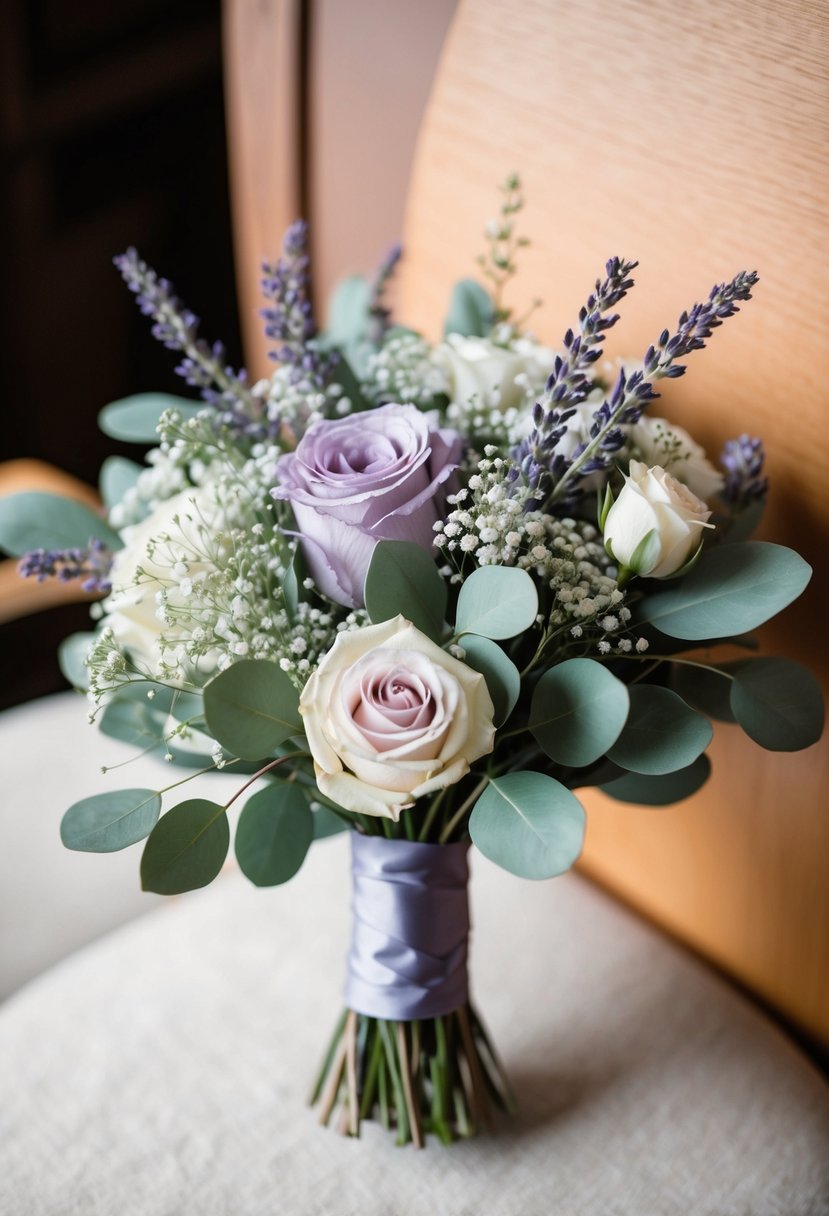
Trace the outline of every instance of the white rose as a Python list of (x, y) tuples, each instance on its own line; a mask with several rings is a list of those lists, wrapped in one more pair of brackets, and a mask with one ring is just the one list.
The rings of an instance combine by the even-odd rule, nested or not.
[(346, 810), (396, 819), (421, 796), (457, 782), (469, 771), (470, 763), (493, 750), (493, 706), (484, 678), (435, 644), (401, 616), (378, 625), (341, 633), (305, 686), (299, 701), (320, 791)]
[(158, 615), (157, 592), (166, 589), (169, 608), (175, 609), (187, 607), (191, 587), (216, 568), (211, 562), (194, 558), (194, 550), (200, 547), (199, 530), (204, 526), (213, 531), (221, 514), (213, 484), (183, 491), (163, 502), (143, 521), (123, 530), (124, 547), (116, 553), (110, 576), (114, 591), (104, 605), (107, 610), (106, 623), (112, 630), (116, 642), (128, 650), (135, 661), (156, 674), (161, 656), (159, 638), (175, 639), (176, 625), (166, 625)]
[(620, 566), (642, 576), (665, 578), (677, 572), (691, 558), (701, 542), (702, 528), (714, 526), (707, 522), (711, 513), (705, 502), (696, 497), (689, 489), (659, 466), (649, 468), (643, 463), (633, 460), (624, 486), (605, 518), (603, 533), (606, 547)]
[(658, 465), (689, 488), (692, 493), (706, 502), (721, 491), (725, 482), (724, 476), (708, 459), (704, 449), (683, 428), (658, 417), (644, 416), (630, 428), (629, 443), (631, 450), (648, 465)]
[(449, 399), (455, 404), (465, 406), (472, 402), (480, 407), (502, 411), (520, 406), (526, 395), (540, 393), (552, 368), (556, 352), (527, 338), (514, 339), (509, 346), (499, 346), (489, 339), (449, 334), (444, 342), (433, 351), (432, 358), (447, 378)]

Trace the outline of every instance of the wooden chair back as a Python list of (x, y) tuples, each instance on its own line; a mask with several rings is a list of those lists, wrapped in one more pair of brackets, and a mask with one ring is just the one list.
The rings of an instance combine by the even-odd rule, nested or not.
[[(812, 587), (799, 603), (763, 630), (763, 647), (829, 670), (822, 609), (827, 600), (829, 453), (826, 398), (829, 368), (825, 329), (829, 117), (826, 52), (829, 10), (798, 0), (699, 0), (683, 7), (664, 0), (625, 0), (599, 7), (544, 0), (468, 0), (458, 6), (422, 125), (408, 199), (400, 314), (407, 322), (435, 335), (454, 279), (474, 273), (483, 225), (497, 207), (497, 184), (514, 168), (522, 174), (528, 204), (521, 221), (531, 239), (512, 301), (519, 307), (540, 295), (547, 303), (533, 323), (540, 337), (556, 345), (612, 253), (640, 259), (636, 289), (626, 301), (608, 354), (637, 356), (678, 313), (741, 268), (756, 268), (762, 277), (754, 300), (713, 337), (705, 354), (692, 356), (687, 377), (671, 383), (658, 407), (716, 453), (726, 438), (747, 430), (767, 442), (773, 494), (761, 536), (796, 547), (816, 567)], [(733, 726), (715, 732), (713, 780), (689, 802), (661, 810), (630, 807), (590, 794), (583, 870), (728, 971), (811, 1034), (829, 1043), (829, 742), (795, 755), (762, 753)], [(306, 115), (325, 83), (308, 69), (308, 44), (295, 36), (297, 4), (227, 2), (233, 37), (229, 66), (234, 203), (243, 279), (261, 253), (263, 207), (273, 233), (297, 213), (290, 176), (304, 155), (303, 181), (315, 180), (314, 147), (263, 139), (275, 112), (257, 103), (255, 80), (275, 71), (252, 27), (238, 28), (240, 11), (283, 15), (305, 68), (275, 55), (289, 82), (307, 78)], [(374, 198), (384, 190), (384, 161), (378, 154), (361, 188)], [(352, 88), (363, 97), (365, 77), (355, 71)], [(244, 289), (243, 307), (252, 314), (252, 288)]]

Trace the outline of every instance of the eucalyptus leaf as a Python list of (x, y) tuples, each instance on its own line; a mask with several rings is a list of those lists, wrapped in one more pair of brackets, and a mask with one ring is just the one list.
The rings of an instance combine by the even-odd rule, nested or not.
[(685, 702), (717, 721), (733, 723), (735, 719), (730, 703), (731, 676), (737, 664), (722, 664), (713, 670), (707, 666), (699, 667), (684, 663), (672, 665), (672, 687)]
[(204, 402), (196, 402), (173, 395), (160, 393), (144, 393), (130, 396), (111, 403), (103, 408), (98, 415), (98, 425), (105, 435), (118, 440), (142, 444), (155, 444), (158, 440), (158, 423), (161, 416), (167, 410), (176, 410), (185, 421), (207, 408)]
[(101, 853), (117, 851), (144, 839), (157, 822), (161, 807), (161, 798), (155, 791), (147, 789), (128, 789), (99, 794), (82, 799), (71, 806), (63, 816), (60, 831), (63, 844), (70, 850)]
[(621, 767), (638, 773), (657, 775), (673, 772), (691, 764), (709, 746), (713, 733), (710, 721), (689, 707), (674, 691), (655, 685), (642, 684), (630, 687), (630, 713), (626, 724), (615, 744), (607, 752), (608, 758)]
[(314, 836), (314, 819), (305, 794), (294, 784), (279, 783), (267, 786), (248, 800), (240, 815), (235, 835), (235, 853), (241, 870), (252, 883), (262, 887), (282, 884), (294, 876), (301, 867)]
[(40, 491), (27, 491), (0, 498), (0, 548), (12, 556), (18, 557), (33, 550), (42, 549), (58, 551), (73, 548), (85, 548), (91, 539), (96, 538), (114, 551), (123, 546), (120, 537), (97, 512), (79, 501)]
[(58, 661), (61, 672), (68, 683), (77, 689), (87, 690), (89, 686), (89, 672), (85, 664), (85, 660), (93, 643), (98, 635), (93, 632), (79, 632), (70, 635), (61, 641), (58, 650)]
[(118, 456), (112, 456), (105, 459), (100, 470), (99, 485), (102, 498), (106, 506), (110, 508), (120, 503), (128, 491), (135, 486), (140, 475), (144, 470), (144, 466), (125, 458)]
[(722, 539), (723, 543), (745, 542), (753, 535), (762, 520), (766, 503), (762, 500), (755, 500), (745, 505), (741, 511), (730, 521), (728, 526), (723, 529)]
[(326, 345), (349, 349), (366, 341), (368, 331), (371, 288), (366, 277), (355, 275), (344, 278), (337, 283), (329, 299), (328, 323), (322, 339)]
[(711, 763), (707, 756), (703, 754), (686, 767), (661, 775), (648, 775), (632, 772), (599, 786), (604, 793), (619, 801), (640, 805), (655, 806), (669, 805), (684, 800), (698, 791), (710, 777)]
[(487, 291), (475, 280), (465, 278), (455, 284), (451, 295), (449, 308), (444, 327), (444, 335), (455, 333), (464, 336), (486, 337), (492, 329), (495, 312), (494, 305)]
[(704, 552), (695, 568), (674, 586), (646, 597), (638, 610), (642, 620), (652, 622), (662, 632), (673, 637), (692, 640), (728, 637), (755, 629), (784, 608), (801, 594), (811, 578), (811, 567), (795, 552), (785, 547), (764, 542), (749, 541), (742, 544), (716, 547)]
[[(98, 727), (104, 735), (139, 748), (143, 753), (160, 756), (172, 755), (174, 764), (180, 767), (200, 769), (212, 767), (211, 741), (197, 731), (192, 729), (187, 739), (169, 737), (177, 721), (184, 721), (200, 710), (201, 702), (197, 696), (144, 681), (135, 681), (122, 687), (107, 704), (98, 720)], [(153, 699), (148, 698), (148, 691), (154, 692)]]
[(401, 614), (417, 628), (435, 641), (440, 641), (446, 610), (447, 589), (430, 554), (418, 545), (410, 542), (382, 540), (374, 548), (366, 576), (364, 588), (364, 601), (372, 623), (378, 624)]
[(469, 666), (483, 675), (494, 706), (494, 724), (499, 727), (506, 721), (516, 704), (520, 693), (520, 675), (516, 666), (497, 643), (480, 635), (468, 634), (463, 636), (462, 647), (465, 653), (464, 662)]
[(455, 629), (456, 635), (477, 634), (495, 640), (511, 638), (529, 629), (534, 622), (538, 611), (538, 596), (532, 577), (522, 569), (492, 565), (478, 568), (462, 583), (458, 599)]
[(741, 665), (734, 675), (730, 690), (730, 703), (735, 719), (746, 733), (763, 748), (776, 751), (794, 751), (808, 747), (820, 738), (824, 723), (824, 703), (820, 683), (810, 671), (796, 662), (784, 658), (771, 657), (750, 660)]
[(599, 662), (585, 658), (574, 658), (554, 666), (544, 673), (535, 688), (530, 710), (529, 725), (536, 740), (548, 756), (557, 763), (578, 768), (592, 764), (615, 743), (626, 722), (629, 708), (628, 688)]
[(312, 812), (313, 826), (313, 835), (315, 840), (324, 839), (350, 829), (349, 824), (327, 807), (323, 805), (316, 810)]
[(276, 747), (290, 737), (303, 734), (303, 726), (298, 707), (298, 693), (290, 678), (273, 662), (266, 660), (241, 660), (214, 677), (204, 688), (204, 714), (210, 734), (231, 754), (246, 759), (255, 759), (271, 754)]
[(142, 890), (168, 895), (178, 894), (205, 886), (218, 875), (227, 855), (230, 838), (229, 827), (225, 807), (203, 799), (191, 799), (169, 810), (158, 822), (148, 838), (141, 860)]
[(540, 879), (552, 877), (569, 869), (579, 855), (583, 844), (585, 817), (581, 804), (573, 794), (553, 778), (537, 772), (518, 772), (492, 779), (474, 807), (469, 822), (470, 836), (481, 853), (509, 872), (525, 878)]

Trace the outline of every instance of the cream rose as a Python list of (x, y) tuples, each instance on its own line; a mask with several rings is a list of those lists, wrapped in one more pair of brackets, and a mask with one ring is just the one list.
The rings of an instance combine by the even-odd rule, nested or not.
[(623, 489), (607, 514), (603, 530), (606, 547), (620, 567), (642, 576), (665, 578), (677, 572), (692, 556), (701, 542), (702, 528), (714, 527), (707, 522), (711, 513), (706, 503), (698, 498), (684, 485), (659, 466), (650, 467), (633, 459)]
[(159, 641), (162, 632), (168, 640), (175, 636), (175, 627), (165, 623), (159, 614), (158, 593), (166, 589), (168, 605), (173, 609), (187, 606), (189, 588), (216, 568), (205, 560), (194, 560), (194, 541), (203, 527), (214, 530), (221, 515), (214, 485), (205, 485), (183, 491), (161, 503), (144, 521), (123, 530), (124, 547), (116, 553), (110, 576), (114, 591), (104, 605), (107, 610), (106, 623), (112, 630), (116, 642), (128, 650), (136, 662), (156, 674), (161, 656)]
[(457, 782), (468, 772), (472, 762), (492, 750), (494, 737), (493, 706), (483, 676), (446, 653), (400, 615), (382, 624), (342, 633), (306, 684), (299, 700), (319, 791), (347, 810), (395, 819), (421, 796)]
[(494, 408), (502, 411), (520, 406), (528, 392), (540, 392), (552, 368), (556, 352), (527, 338), (516, 339), (508, 346), (499, 346), (489, 339), (449, 334), (446, 339), (433, 353), (433, 360), (447, 378), (449, 395), (452, 402), (463, 407), (472, 403), (488, 409)]
[(644, 416), (629, 429), (629, 447), (646, 465), (658, 465), (686, 486), (696, 496), (706, 502), (721, 491), (725, 482), (724, 475), (709, 460), (703, 448), (683, 428), (658, 417)]

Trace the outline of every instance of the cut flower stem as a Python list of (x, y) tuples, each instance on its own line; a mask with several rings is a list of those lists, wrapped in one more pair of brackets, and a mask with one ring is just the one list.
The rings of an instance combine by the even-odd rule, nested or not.
[(492, 1127), (495, 1111), (515, 1112), (515, 1104), (504, 1072), (479, 1017), (470, 1003), (444, 1015), (415, 1021), (390, 1021), (345, 1010), (338, 1021), (311, 1097), (311, 1105), (319, 1104), (319, 1121), (348, 1136), (359, 1136), (362, 1121), (377, 1119), (385, 1129), (396, 1130), (396, 1144), (423, 1148), (430, 1133), (446, 1144)]

